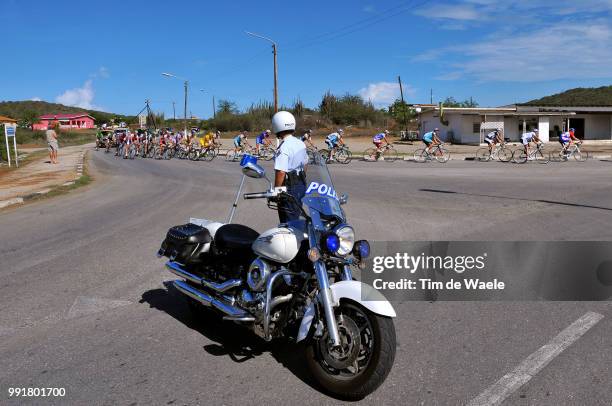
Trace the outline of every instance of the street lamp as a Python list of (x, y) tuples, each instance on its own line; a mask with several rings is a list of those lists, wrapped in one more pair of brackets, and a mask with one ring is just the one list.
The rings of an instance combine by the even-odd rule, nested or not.
[(184, 134), (186, 137), (187, 133), (187, 113), (188, 91), (188, 80), (170, 73), (165, 73), (165, 72), (161, 74), (166, 77), (175, 78), (182, 80), (184, 80), (184, 90), (185, 94), (184, 107)]
[(278, 112), (278, 97), (277, 74), (277, 46), (276, 42), (269, 38), (249, 31), (244, 31), (249, 35), (268, 41), (272, 44), (274, 63), (274, 113)]

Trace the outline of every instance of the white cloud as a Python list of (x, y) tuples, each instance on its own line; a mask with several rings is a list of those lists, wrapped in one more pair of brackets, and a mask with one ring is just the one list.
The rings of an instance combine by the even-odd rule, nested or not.
[(454, 79), (464, 75), (484, 81), (500, 81), (523, 82), (569, 79), (603, 78), (612, 76), (608, 68), (612, 65), (612, 48), (610, 44), (612, 37), (612, 30), (606, 22), (593, 22), (588, 25), (570, 25), (563, 23), (543, 27), (535, 31), (501, 37), (496, 37), (469, 45), (446, 49), (447, 54), (457, 54), (461, 61), (452, 64), (453, 71), (445, 74), (446, 78)]
[(439, 19), (462, 20), (478, 20), (484, 18), (476, 8), (471, 5), (461, 5), (439, 4), (429, 6), (415, 10), (414, 13), (418, 15), (430, 18)]
[[(396, 99), (400, 97), (400, 91), (399, 84), (394, 82), (378, 82), (376, 83), (371, 83), (366, 87), (359, 90), (359, 95), (366, 100), (369, 100), (378, 107), (386, 106), (392, 104)], [(403, 85), (404, 95), (410, 98), (416, 94), (415, 89), (408, 85)]]
[(107, 67), (102, 66), (94, 73), (90, 74), (90, 77), (96, 79), (100, 78), (101, 79), (106, 79), (110, 77), (110, 72)]
[(64, 93), (56, 97), (55, 101), (64, 105), (80, 107), (86, 109), (97, 109), (93, 104), (93, 100), (95, 95), (95, 92), (93, 88), (93, 84), (91, 78), (84, 83), (83, 87), (66, 90)]
[(42, 101), (42, 98), (38, 97), (33, 97), (29, 100), (32, 101)]

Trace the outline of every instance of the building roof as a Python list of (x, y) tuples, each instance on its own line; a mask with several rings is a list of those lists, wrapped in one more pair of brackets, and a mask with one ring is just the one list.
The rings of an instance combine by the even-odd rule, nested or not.
[(81, 112), (83, 113), (79, 113), (57, 114), (46, 114), (39, 117), (39, 119), (43, 120), (64, 119), (72, 119), (84, 117), (88, 117), (94, 119), (92, 120), (96, 120), (92, 116), (85, 112)]
[(15, 123), (18, 121), (9, 117), (4, 116), (0, 116), (0, 123)]

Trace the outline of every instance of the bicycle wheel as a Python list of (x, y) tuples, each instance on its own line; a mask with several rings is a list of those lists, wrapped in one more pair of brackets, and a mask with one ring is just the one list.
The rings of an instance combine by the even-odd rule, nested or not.
[(447, 163), (450, 158), (450, 152), (444, 148), (439, 147), (438, 150), (438, 151), (435, 156), (437, 161), (440, 163)]
[(548, 164), (550, 161), (550, 153), (546, 151), (542, 148), (540, 148), (535, 152), (534, 157), (537, 162), (541, 164)]
[(319, 153), (321, 157), (324, 161), (326, 161), (328, 160), (330, 155), (329, 150), (325, 149), (321, 149), (320, 151), (319, 149)]
[(336, 158), (340, 164), (349, 164), (352, 159), (352, 154), (350, 150), (344, 149), (341, 150), (340, 149), (336, 155)]
[(213, 149), (208, 149), (204, 152), (203, 157), (204, 160), (209, 162), (213, 160), (216, 156), (216, 151)]
[(589, 154), (587, 151), (583, 151), (577, 150), (574, 153), (574, 158), (575, 160), (580, 162), (584, 162), (588, 160)]
[(391, 147), (384, 151), (382, 155), (385, 162), (395, 162), (399, 157), (398, 151)]
[(427, 161), (428, 159), (428, 155), (426, 151), (426, 149), (418, 149), (414, 152), (413, 157), (414, 161), (421, 163), (423, 163)]
[(275, 150), (271, 148), (264, 148), (262, 152), (262, 157), (265, 161), (269, 161), (273, 159), (275, 155)]
[(512, 152), (509, 148), (503, 147), (498, 151), (498, 160), (505, 163), (509, 162), (512, 158)]
[(228, 150), (225, 156), (227, 162), (228, 161), (234, 161), (236, 154), (237, 156), (236, 151), (232, 150)]
[(512, 161), (513, 159), (513, 162), (522, 164), (523, 163), (527, 162), (527, 155), (523, 149), (516, 149), (513, 154)]
[(491, 154), (488, 148), (484, 147), (486, 148), (481, 148), (477, 150), (476, 155), (476, 161), (483, 162), (488, 162), (491, 158)]
[(366, 161), (372, 162), (376, 160), (377, 150), (376, 148), (370, 148), (365, 150), (363, 156), (363, 160)]
[(133, 144), (132, 144), (128, 153), (129, 154), (129, 158), (133, 160), (135, 158), (136, 154), (136, 146)]

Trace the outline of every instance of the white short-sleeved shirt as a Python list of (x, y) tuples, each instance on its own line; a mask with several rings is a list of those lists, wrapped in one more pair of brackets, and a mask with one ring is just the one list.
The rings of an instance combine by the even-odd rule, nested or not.
[(303, 170), (308, 161), (308, 157), (305, 144), (302, 141), (291, 135), (287, 135), (282, 141), (276, 155), (274, 169), (286, 172), (298, 171), (299, 172)]
[(524, 141), (531, 141), (536, 135), (536, 133), (534, 132), (527, 132), (529, 133), (524, 133), (521, 138)]

